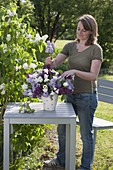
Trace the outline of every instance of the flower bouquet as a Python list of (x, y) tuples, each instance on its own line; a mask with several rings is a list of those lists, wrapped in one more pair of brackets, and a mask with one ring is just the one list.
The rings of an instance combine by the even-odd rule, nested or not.
[(23, 85), (24, 93), (25, 96), (29, 96), (34, 98), (39, 97), (37, 98), (41, 98), (41, 96), (45, 96), (46, 97), (50, 95), (51, 96), (53, 96), (55, 94), (61, 95), (68, 94), (72, 93), (74, 88), (72, 81), (72, 77), (64, 78), (60, 75), (61, 74), (50, 67), (52, 66), (48, 65), (43, 65), (45, 66), (41, 69), (36, 70), (30, 74), (27, 74), (26, 79), (26, 84)]
[(62, 77), (60, 73), (51, 68), (51, 66), (49, 65), (44, 65), (42, 69), (35, 70), (35, 71), (30, 74), (27, 74), (26, 79), (26, 84), (23, 84), (22, 88), (24, 89), (24, 96), (29, 96), (35, 98), (39, 98), (46, 97), (47, 99), (48, 95), (53, 101), (53, 96), (58, 95), (62, 95), (69, 94), (73, 92), (74, 88), (72, 81), (73, 81), (72, 77), (64, 78)]

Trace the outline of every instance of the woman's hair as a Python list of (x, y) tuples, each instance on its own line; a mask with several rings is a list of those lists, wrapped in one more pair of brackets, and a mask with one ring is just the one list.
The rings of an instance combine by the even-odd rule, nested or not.
[[(91, 45), (97, 42), (98, 30), (98, 26), (96, 21), (94, 17), (90, 15), (86, 14), (78, 18), (77, 23), (80, 22), (82, 23), (85, 30), (87, 31), (91, 31), (91, 33), (88, 39), (85, 44), (86, 46)], [(81, 40), (77, 39), (78, 42)]]

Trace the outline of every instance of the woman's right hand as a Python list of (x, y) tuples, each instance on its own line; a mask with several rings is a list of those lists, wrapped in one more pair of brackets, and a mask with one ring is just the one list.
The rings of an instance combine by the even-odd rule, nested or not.
[(45, 60), (45, 64), (47, 65), (49, 65), (47, 64), (52, 65), (53, 61), (52, 61), (51, 57), (47, 57)]

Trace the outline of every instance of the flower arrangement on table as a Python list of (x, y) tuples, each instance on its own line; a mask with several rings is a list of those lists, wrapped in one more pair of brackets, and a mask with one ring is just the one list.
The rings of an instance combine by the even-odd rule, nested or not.
[[(23, 91), (24, 89), (24, 96), (27, 96), (33, 98), (38, 98), (42, 99), (42, 97), (46, 97), (50, 96), (51, 100), (53, 100), (53, 96), (56, 95), (62, 95), (62, 100), (66, 94), (68, 94), (72, 93), (74, 89), (73, 82), (73, 78), (71, 76), (66, 78), (63, 78), (60, 73), (51, 68), (51, 66), (49, 65), (44, 65), (42, 69), (38, 69), (29, 74), (26, 75), (26, 83), (22, 85)], [(30, 108), (28, 101), (25, 105), (25, 102), (23, 106), (24, 112), (30, 113), (35, 111), (34, 110)], [(22, 112), (22, 107), (21, 110)]]
[[(52, 99), (54, 95), (62, 95), (61, 99), (62, 98), (63, 99), (66, 94), (69, 94), (73, 92), (74, 88), (73, 83), (73, 79), (71, 76), (67, 78), (63, 78), (61, 74), (55, 70), (49, 65), (45, 65), (40, 69), (36, 69), (32, 72), (26, 75), (26, 83), (23, 84), (22, 87), (24, 91), (24, 96), (27, 96), (31, 98), (38, 98), (42, 99), (42, 97), (46, 97), (50, 96), (51, 100)], [(47, 53), (52, 56), (53, 53), (55, 48), (54, 43), (47, 41), (47, 45), (45, 51), (45, 53)], [(26, 110), (23, 112), (29, 112), (30, 110), (30, 107), (28, 103), (23, 107), (28, 109), (28, 111)], [(30, 111), (32, 112), (34, 111), (32, 110)]]
[(42, 98), (40, 97), (44, 96), (46, 97), (50, 95), (52, 97), (54, 94), (63, 95), (72, 93), (74, 88), (72, 81), (72, 77), (64, 78), (60, 75), (61, 74), (50, 67), (52, 66), (48, 65), (43, 65), (45, 66), (41, 69), (36, 70), (30, 74), (27, 74), (26, 79), (26, 84), (23, 85), (24, 93), (25, 96), (29, 96), (35, 98)]

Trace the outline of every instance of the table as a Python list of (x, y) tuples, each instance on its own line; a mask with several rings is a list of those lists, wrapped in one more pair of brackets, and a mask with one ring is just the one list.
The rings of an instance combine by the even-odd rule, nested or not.
[(68, 170), (75, 170), (75, 164), (76, 156), (75, 158), (76, 148), (76, 116), (73, 108), (71, 103), (66, 103), (61, 102), (57, 103), (57, 106), (55, 111), (44, 111), (43, 108), (42, 103), (31, 103), (30, 106), (35, 109), (35, 112), (30, 114), (28, 113), (19, 113), (20, 103), (11, 103), (8, 105), (4, 115), (4, 152), (3, 169), (5, 170), (9, 170), (9, 163), (10, 145), (10, 131), (11, 125), (13, 128), (13, 124), (66, 124), (66, 165), (65, 169)]

